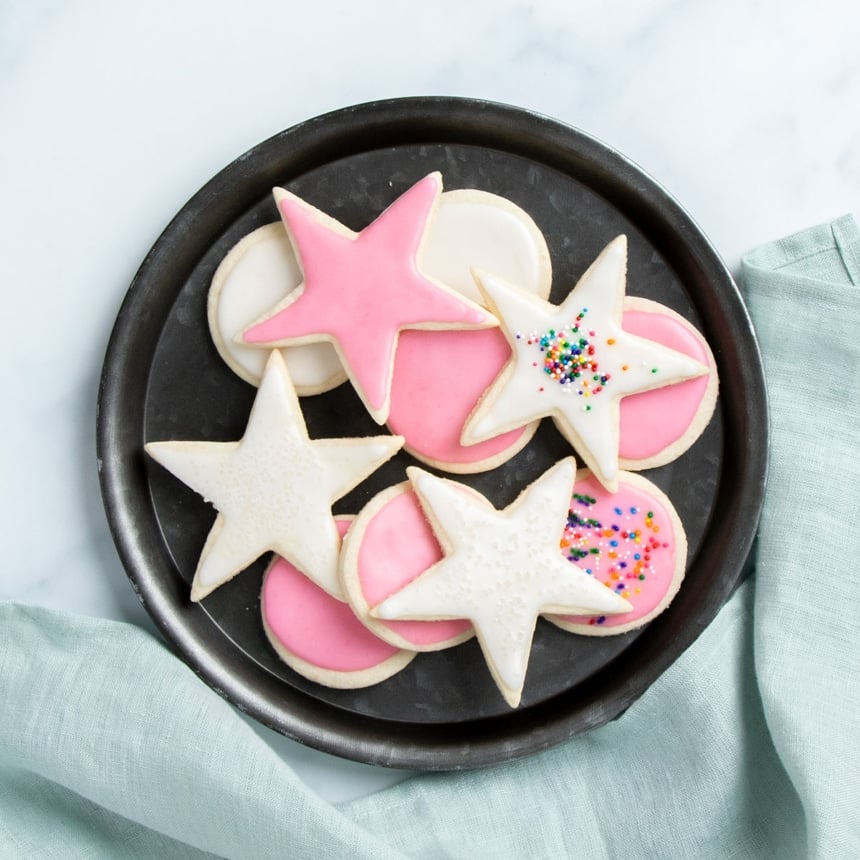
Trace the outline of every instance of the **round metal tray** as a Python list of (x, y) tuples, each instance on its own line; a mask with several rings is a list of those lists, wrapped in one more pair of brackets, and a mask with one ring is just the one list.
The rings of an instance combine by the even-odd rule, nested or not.
[[(146, 609), (181, 657), (220, 694), (270, 727), (316, 748), (365, 762), (424, 769), (478, 767), (537, 751), (618, 716), (683, 652), (712, 619), (740, 579), (756, 530), (766, 472), (767, 414), (761, 365), (753, 332), (740, 295), (719, 257), (688, 215), (657, 183), (621, 155), (578, 130), (521, 109), (472, 100), (421, 98), (373, 103), (337, 111), (286, 130), (241, 156), (200, 190), (170, 223), (142, 264), (119, 313), (104, 364), (99, 406), (98, 441), (104, 504), (123, 563)], [(216, 512), (193, 492), (143, 457), (143, 443), (153, 439), (236, 440), (242, 435), (255, 391), (228, 370), (209, 341), (205, 300), (213, 272), (231, 247), (253, 229), (278, 219), (270, 188), (282, 184), (358, 231), (416, 179), (441, 169), (446, 189), (479, 188), (507, 197), (530, 213), (547, 238), (553, 262), (553, 300), (565, 294), (609, 240), (623, 232), (629, 239), (628, 293), (661, 301), (692, 321), (710, 340), (722, 383), (715, 415), (700, 440), (678, 461), (645, 474), (669, 495), (687, 529), (690, 551), (686, 581), (668, 610), (641, 630), (605, 639), (571, 635), (539, 620), (521, 707), (511, 711), (499, 696), (475, 641), (445, 651), (419, 655), (403, 672), (374, 687), (351, 691), (327, 689), (300, 677), (277, 659), (261, 628), (259, 596), (265, 558), (197, 604), (189, 603), (189, 588), (196, 562)], [(522, 487), (570, 450), (547, 420), (529, 445), (511, 461), (489, 472), (462, 478), (502, 506)], [(372, 435), (379, 432), (347, 384), (325, 394), (301, 400), (311, 436)], [(401, 454), (337, 504), (336, 513), (356, 513), (377, 490), (402, 480), (411, 457)]]

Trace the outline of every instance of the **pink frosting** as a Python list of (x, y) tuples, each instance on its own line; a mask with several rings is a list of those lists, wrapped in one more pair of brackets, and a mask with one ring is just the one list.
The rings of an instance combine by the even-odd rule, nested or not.
[(634, 606), (633, 612), (600, 618), (584, 616), (564, 616), (563, 620), (573, 623), (590, 624), (612, 627), (629, 623), (645, 616), (660, 605), (673, 583), (677, 551), (674, 528), (662, 502), (646, 491), (621, 481), (617, 493), (609, 493), (592, 475), (576, 482), (569, 521), (562, 546), (571, 561), (611, 587)]
[(409, 449), (429, 459), (448, 464), (471, 464), (501, 454), (516, 444), (527, 430), (519, 429), (472, 446), (461, 446), (460, 439), (463, 425), (480, 397), (502, 369), (511, 354), (507, 341), (499, 328), (473, 331), (407, 331), (402, 334), (395, 363), (388, 426), (394, 434), (404, 436)]
[[(399, 649), (380, 640), (358, 621), (349, 605), (329, 595), (284, 559), (277, 558), (267, 573), (262, 590), (262, 612), (268, 628), (287, 650), (308, 663), (327, 670), (353, 672), (369, 669), (382, 663), (397, 653)], [(341, 535), (345, 534), (350, 519), (338, 519), (337, 524)]]
[[(639, 460), (654, 456), (682, 437), (690, 425), (707, 390), (709, 377), (705, 375), (697, 378), (623, 398), (620, 407), (620, 436), (619, 455), (622, 459)], [(672, 316), (665, 314), (640, 311), (625, 311), (622, 326), (626, 331), (658, 342), (665, 346), (692, 357), (705, 365), (709, 365), (709, 355), (698, 334)]]
[[(511, 356), (510, 347), (499, 329), (474, 331), (404, 332), (401, 337), (395, 362), (388, 424), (393, 433), (404, 436), (409, 449), (430, 460), (451, 464), (471, 464), (502, 454), (517, 443), (526, 429), (512, 431), (473, 446), (461, 446), (460, 439), (463, 425), (481, 396)], [(620, 458), (635, 460), (651, 457), (682, 437), (692, 421), (707, 389), (708, 377), (704, 376), (674, 385), (623, 398), (620, 408)], [(623, 316), (623, 329), (658, 342), (707, 364), (708, 354), (697, 333), (674, 317), (657, 312), (626, 311)]]
[(335, 339), (349, 376), (370, 409), (384, 414), (391, 378), (391, 365), (400, 329), (433, 325), (467, 328), (486, 324), (488, 316), (456, 294), (441, 289), (419, 272), (415, 259), (441, 188), (440, 174), (431, 174), (411, 187), (362, 232), (352, 236), (322, 221), (318, 212), (291, 195), (280, 200), (280, 211), (297, 249), (304, 277), (304, 290), (281, 311), (245, 332), (246, 343), (273, 343), (298, 339)]
[[(379, 510), (366, 526), (358, 555), (358, 576), (362, 592), (370, 607), (377, 605), (387, 597), (407, 584), (442, 558), (442, 552), (424, 515), (414, 492), (407, 490), (395, 496)], [(434, 645), (456, 637), (470, 629), (470, 622), (462, 620), (440, 621), (395, 621), (385, 622), (388, 627), (404, 639), (418, 646)]]

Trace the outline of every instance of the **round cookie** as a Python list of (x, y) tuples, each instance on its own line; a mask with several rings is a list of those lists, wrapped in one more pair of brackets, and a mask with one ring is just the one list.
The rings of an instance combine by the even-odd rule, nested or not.
[(339, 569), (342, 590), (359, 620), (379, 638), (395, 647), (421, 651), (439, 650), (459, 644), (471, 638), (474, 632), (470, 623), (462, 620), (428, 621), (385, 621), (372, 617), (370, 610), (442, 558), (442, 552), (409, 481), (388, 488), (372, 498), (357, 516), (344, 540)]
[[(276, 556), (266, 571), (261, 592), (261, 615), (266, 635), (281, 660), (304, 677), (326, 686), (341, 689), (354, 689), (379, 683), (400, 671), (414, 658), (415, 654), (383, 642), (358, 621), (347, 602), (324, 591), (283, 558)], [(342, 537), (347, 531), (352, 517), (338, 517), (336, 523)]]
[(711, 419), (715, 408), (719, 386), (715, 360), (704, 336), (687, 320), (662, 304), (639, 297), (626, 297), (621, 327), (632, 334), (650, 339), (677, 352), (686, 354), (709, 369), (707, 374), (671, 385), (627, 396), (620, 402), (620, 428), (619, 465), (622, 469), (635, 471), (659, 467), (676, 459), (686, 452), (701, 434)]
[(571, 562), (611, 588), (634, 607), (631, 612), (610, 616), (571, 616), (547, 615), (547, 619), (569, 632), (595, 636), (620, 634), (639, 627), (656, 617), (667, 607), (679, 589), (685, 573), (687, 550), (686, 536), (680, 520), (670, 501), (661, 490), (641, 475), (628, 472), (620, 472), (617, 493), (609, 493), (589, 471), (579, 470), (562, 543), (563, 551)]
[[(221, 357), (234, 373), (254, 386), (259, 386), (270, 350), (243, 343), (238, 336), (267, 309), (278, 302), (301, 283), (301, 271), (282, 224), (278, 222), (260, 227), (244, 237), (231, 249), (216, 269), (208, 295), (208, 323), (211, 337)], [(332, 389), (346, 380), (346, 374), (332, 345), (322, 342), (280, 348), (299, 396), (311, 395)]]

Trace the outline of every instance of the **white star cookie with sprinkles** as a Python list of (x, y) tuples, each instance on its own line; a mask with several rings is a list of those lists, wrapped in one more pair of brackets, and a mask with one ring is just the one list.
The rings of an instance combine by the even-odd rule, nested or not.
[(372, 614), (384, 620), (404, 619), (417, 620), (470, 619), (492, 676), (509, 705), (516, 708), (520, 703), (537, 617), (541, 614), (611, 614), (631, 611), (630, 603), (565, 559), (560, 546), (567, 518), (577, 468), (572, 456), (556, 464), (522, 492), (510, 506), (498, 511), (487, 499), (450, 480), (441, 479), (412, 466), (407, 472), (445, 557), (373, 609)]
[(412, 186), (358, 234), (284, 189), (275, 189), (275, 199), (302, 270), (302, 283), (264, 318), (244, 332), (244, 343), (279, 347), (324, 341), (333, 343), (354, 388), (376, 423), (386, 423), (389, 411), (394, 358), (400, 332), (405, 329), (478, 329), (496, 327), (496, 320), (478, 305), (424, 273), (421, 263), (426, 237), (442, 191), (441, 174), (434, 172)]
[(473, 444), (544, 417), (550, 417), (603, 485), (612, 492), (617, 488), (619, 437), (619, 405), (622, 397), (703, 375), (709, 370), (697, 361), (644, 338), (627, 333), (621, 326), (626, 284), (627, 242), (623, 235), (610, 242), (561, 304), (556, 306), (524, 292), (491, 275), (479, 275), (479, 285), (492, 312), (496, 315), (513, 352), (510, 360), (481, 399), (464, 427), (462, 443)]
[(350, 491), (401, 448), (403, 437), (392, 436), (310, 440), (293, 385), (280, 352), (272, 351), (242, 439), (237, 442), (173, 441), (149, 442), (144, 449), (154, 459), (215, 506), (219, 513), (206, 541), (193, 579), (191, 599), (197, 602), (270, 550), (286, 559), (328, 593), (338, 597), (340, 591), (337, 570), (341, 540), (331, 509), (332, 503)]

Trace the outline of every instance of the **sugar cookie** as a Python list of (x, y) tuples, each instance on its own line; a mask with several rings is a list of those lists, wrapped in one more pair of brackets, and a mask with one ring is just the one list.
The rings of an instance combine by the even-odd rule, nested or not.
[(522, 492), (516, 501), (500, 512), (478, 493), (463, 491), (463, 486), (413, 467), (407, 471), (422, 507), (443, 550), (444, 558), (370, 611), (380, 619), (470, 619), (492, 676), (510, 707), (519, 706), (538, 614), (610, 614), (630, 611), (631, 605), (614, 591), (567, 562), (559, 549), (575, 477), (575, 461), (570, 457), (556, 464)]
[(478, 329), (496, 326), (496, 320), (482, 308), (424, 273), (421, 264), (428, 227), (435, 213), (442, 187), (441, 175), (434, 172), (412, 186), (358, 234), (284, 189), (275, 189), (276, 202), (302, 270), (302, 284), (243, 334), (244, 342), (280, 346), (325, 341), (332, 342), (356, 392), (375, 421), (381, 424), (388, 418), (393, 364), (401, 329)]
[[(405, 438), (404, 449), (426, 464), (455, 473), (477, 472), (498, 465), (528, 444), (539, 422), (472, 446), (460, 445), (463, 424), (484, 390), (511, 355), (506, 339), (497, 328), (471, 331), (429, 332), (406, 330), (401, 333), (395, 360), (388, 425), (392, 432)], [(422, 265), (430, 276), (478, 303), (483, 302), (472, 274), (473, 267), (488, 271), (546, 299), (551, 288), (551, 263), (546, 241), (534, 221), (522, 208), (495, 194), (473, 189), (443, 191), (436, 214), (428, 230)], [(235, 337), (301, 282), (301, 270), (281, 222), (256, 229), (230, 250), (215, 272), (208, 299), (210, 333), (221, 357), (239, 376), (254, 385), (258, 384), (268, 350), (239, 342)], [(281, 348), (299, 395), (314, 394), (327, 390), (346, 378), (333, 347), (329, 342)]]
[(214, 505), (219, 513), (205, 543), (192, 583), (191, 600), (200, 600), (270, 550), (286, 558), (322, 588), (335, 596), (339, 593), (337, 566), (341, 540), (330, 509), (333, 502), (351, 490), (402, 447), (403, 438), (390, 436), (310, 440), (282, 355), (276, 350), (272, 352), (243, 437), (239, 442), (165, 441), (145, 444), (146, 453)]
[[(347, 602), (324, 591), (285, 559), (276, 555), (266, 571), (261, 592), (261, 614), (266, 635), (279, 657), (296, 672), (313, 681), (332, 688), (352, 689), (374, 685), (402, 670), (415, 656), (414, 652), (402, 650), (381, 641), (358, 621)], [(336, 517), (336, 524), (342, 537), (347, 531), (352, 517)]]
[(707, 342), (701, 333), (688, 321), (675, 312), (659, 303), (639, 297), (625, 297), (622, 324), (625, 331), (657, 342), (680, 353), (684, 353), (708, 368), (707, 374), (670, 385), (624, 397), (620, 405), (619, 467), (633, 471), (654, 468), (673, 461), (685, 453), (701, 434), (711, 419), (715, 408), (719, 385), (715, 360)]
[[(301, 283), (301, 270), (282, 224), (278, 222), (255, 229), (233, 246), (216, 269), (208, 294), (208, 323), (211, 337), (222, 359), (241, 378), (255, 386), (259, 385), (271, 349), (242, 343), (240, 336), (243, 330), (258, 319), (266, 310), (279, 302)], [(301, 396), (317, 394), (332, 389), (346, 380), (346, 375), (332, 343), (319, 342), (281, 348), (282, 353), (297, 392)]]
[(619, 236), (605, 248), (560, 306), (552, 305), (487, 274), (480, 275), (480, 287), (506, 335), (514, 355), (480, 401), (464, 427), (463, 444), (476, 443), (544, 416), (550, 416), (590, 469), (611, 492), (617, 485), (619, 441), (619, 400), (624, 396), (706, 374), (708, 368), (686, 356), (624, 331), (621, 326), (626, 279), (627, 237)]
[(371, 608), (413, 580), (442, 558), (442, 552), (409, 481), (385, 489), (368, 502), (357, 516), (344, 541), (339, 570), (343, 592), (356, 615), (377, 637), (397, 647), (419, 651), (441, 650), (461, 643), (475, 635), (471, 624), (463, 619), (384, 621), (371, 615)]
[(565, 616), (548, 615), (548, 620), (573, 633), (600, 636), (618, 634), (640, 627), (660, 614), (675, 596), (685, 575), (687, 548), (685, 532), (676, 511), (664, 493), (646, 478), (631, 472), (620, 472), (618, 491), (610, 494), (587, 470), (581, 470), (577, 476), (562, 544), (563, 551), (573, 564), (613, 590), (633, 606), (630, 612), (613, 615)]

